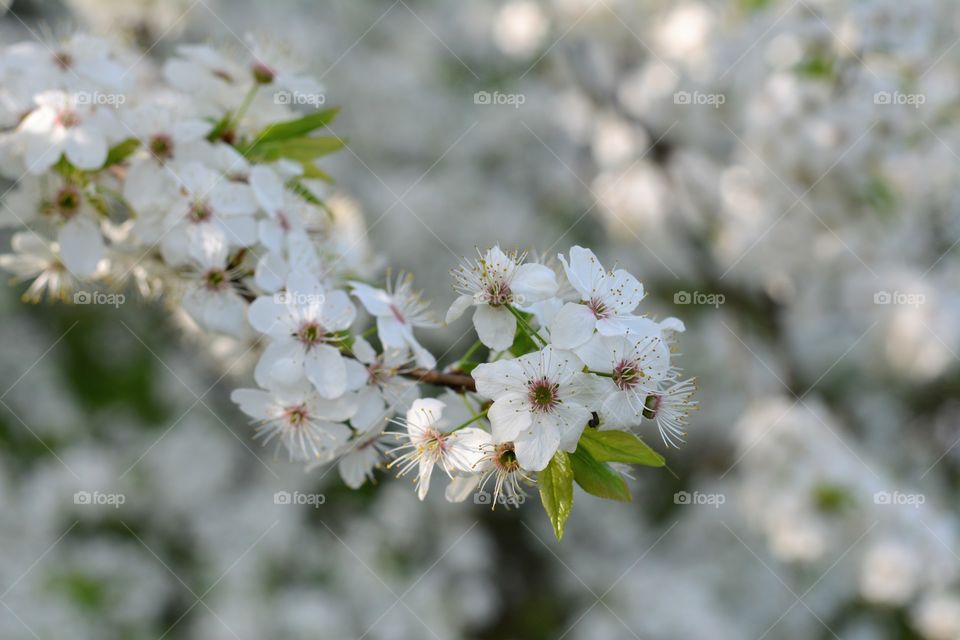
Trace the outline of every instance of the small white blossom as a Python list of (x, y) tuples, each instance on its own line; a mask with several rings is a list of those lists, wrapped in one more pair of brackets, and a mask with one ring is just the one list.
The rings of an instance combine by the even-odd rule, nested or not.
[(351, 282), (352, 291), (369, 313), (376, 317), (378, 336), (386, 349), (412, 350), (418, 366), (430, 369), (436, 366), (436, 360), (432, 354), (420, 345), (413, 333), (414, 327), (436, 327), (437, 323), (430, 316), (427, 310), (430, 303), (423, 301), (419, 292), (412, 290), (412, 275), (400, 274), (392, 288), (388, 279), (388, 287), (386, 291), (358, 282)]

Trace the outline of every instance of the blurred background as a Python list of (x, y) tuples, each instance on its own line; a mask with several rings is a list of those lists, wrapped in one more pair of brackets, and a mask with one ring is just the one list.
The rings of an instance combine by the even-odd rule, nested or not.
[[(250, 378), (249, 363), (203, 357), (161, 306), (24, 306), (15, 287), (0, 289), (0, 638), (220, 638), (733, 639), (813, 638), (954, 640), (960, 637), (960, 392), (960, 180), (960, 5), (952, 0), (367, 0), (255, 2), (251, 0), (15, 0), (0, 20), (0, 42), (55, 38), (80, 28), (121, 40), (160, 60), (183, 42), (205, 42), (241, 53), (245, 32), (273, 38), (300, 54), (343, 112), (333, 128), (350, 143), (323, 165), (369, 229), (369, 243), (396, 268), (414, 270), (440, 316), (453, 297), (448, 273), (460, 256), (496, 242), (550, 255), (579, 243), (638, 275), (649, 293), (641, 311), (685, 320), (681, 365), (701, 386), (687, 446), (667, 453), (670, 470), (635, 469), (633, 504), (611, 503), (579, 493), (564, 541), (556, 544), (538, 503), (514, 511), (446, 502), (437, 490), (421, 506), (408, 483), (381, 475), (378, 484), (353, 493), (324, 468), (306, 474), (252, 440), (252, 429), (226, 396)], [(467, 322), (424, 337), (436, 353), (465, 348)], [(277, 491), (323, 493), (323, 505), (277, 505)]]

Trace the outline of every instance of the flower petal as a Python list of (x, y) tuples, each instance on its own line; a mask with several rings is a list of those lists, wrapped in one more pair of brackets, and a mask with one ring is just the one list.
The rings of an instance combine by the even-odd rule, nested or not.
[(518, 266), (509, 286), (515, 295), (516, 305), (526, 305), (540, 301), (553, 296), (557, 291), (558, 287), (555, 274), (553, 270), (541, 264), (533, 263), (529, 263)]
[(319, 344), (313, 346), (307, 353), (304, 362), (307, 377), (317, 390), (320, 395), (325, 398), (336, 398), (342, 395), (346, 389), (346, 372), (343, 358), (338, 349), (326, 344)]
[(586, 343), (592, 335), (597, 322), (593, 313), (587, 306), (575, 303), (566, 303), (554, 318), (549, 328), (551, 341), (556, 348), (563, 349), (574, 349)]
[(488, 415), (491, 425), (492, 434), (496, 442), (506, 442), (514, 440), (517, 436), (532, 424), (532, 417), (525, 397), (518, 393), (511, 393), (500, 397), (489, 408)]
[(485, 305), (479, 305), (476, 310), (473, 319), (475, 329), (481, 342), (488, 347), (496, 351), (502, 351), (507, 349), (513, 344), (516, 328), (516, 318), (505, 308), (496, 308)]

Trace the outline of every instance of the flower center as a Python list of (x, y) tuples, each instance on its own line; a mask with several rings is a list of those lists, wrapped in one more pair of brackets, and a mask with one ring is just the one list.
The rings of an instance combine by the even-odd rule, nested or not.
[(73, 57), (68, 53), (64, 51), (61, 51), (54, 54), (53, 59), (54, 64), (61, 70), (64, 71), (70, 68), (73, 64)]
[(255, 81), (259, 84), (270, 84), (274, 79), (276, 74), (269, 66), (261, 62), (255, 63), (252, 68), (252, 74)]
[(65, 108), (57, 112), (56, 121), (62, 128), (67, 129), (78, 126), (82, 121), (79, 116), (73, 109)]
[(308, 413), (304, 404), (299, 404), (285, 409), (283, 415), (290, 427), (299, 427), (308, 419)]
[(191, 204), (188, 215), (189, 220), (194, 223), (201, 223), (209, 221), (213, 216), (213, 211), (203, 200), (198, 200)]
[(511, 473), (519, 469), (520, 466), (515, 454), (514, 445), (512, 442), (497, 444), (494, 450), (493, 462), (499, 471), (507, 473)]
[(642, 369), (634, 361), (624, 360), (615, 366), (612, 375), (612, 379), (619, 389), (624, 390), (630, 389), (638, 384), (645, 375)]
[(68, 219), (73, 217), (78, 212), (81, 201), (81, 196), (79, 191), (73, 186), (64, 186), (58, 192), (56, 198), (56, 208), (63, 217)]
[(162, 161), (172, 158), (174, 144), (172, 139), (169, 135), (163, 134), (157, 134), (151, 138), (149, 145), (149, 150), (156, 159)]
[(222, 290), (228, 286), (229, 279), (224, 269), (213, 268), (206, 271), (203, 275), (203, 283), (205, 288), (211, 291), (217, 291)]
[(323, 341), (325, 333), (322, 327), (316, 322), (311, 321), (303, 324), (298, 331), (296, 335), (297, 339), (303, 344), (309, 348)]
[(645, 401), (642, 416), (648, 419), (655, 419), (658, 413), (662, 403), (662, 396), (658, 394), (650, 394)]
[(489, 282), (486, 293), (487, 302), (491, 307), (497, 307), (511, 303), (513, 298), (511, 289), (505, 280), (499, 279)]
[(528, 386), (528, 398), (535, 411), (542, 412), (547, 412), (553, 409), (559, 402), (558, 392), (559, 390), (559, 385), (550, 381), (544, 377), (531, 381)]
[(587, 303), (588, 308), (592, 311), (596, 319), (603, 319), (610, 316), (609, 310), (604, 301), (597, 297), (593, 297)]

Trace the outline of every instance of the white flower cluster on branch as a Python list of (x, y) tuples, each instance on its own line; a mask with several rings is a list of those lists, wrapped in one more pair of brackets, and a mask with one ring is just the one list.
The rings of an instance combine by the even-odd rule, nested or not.
[[(31, 283), (24, 297), (69, 299), (84, 286), (134, 287), (180, 307), (202, 331), (227, 336), (260, 352), (253, 375), (257, 388), (235, 390), (231, 399), (255, 422), (257, 437), (278, 443), (291, 459), (311, 466), (336, 463), (347, 485), (359, 488), (381, 465), (416, 474), (418, 495), (424, 499), (437, 466), (450, 478), (447, 499), (460, 500), (491, 487), (494, 503), (518, 504), (535, 484), (559, 538), (572, 504), (574, 482), (593, 495), (627, 501), (631, 495), (616, 463), (662, 466), (665, 461), (633, 432), (655, 424), (665, 444), (677, 446), (682, 440), (695, 386), (673, 365), (673, 346), (684, 325), (674, 317), (661, 322), (636, 314), (645, 294), (641, 283), (624, 269), (606, 270), (591, 250), (576, 246), (556, 261), (536, 262), (494, 246), (452, 271), (457, 296), (445, 318), (450, 323), (472, 307), (478, 342), (452, 366), (438, 371), (436, 358), (419, 342), (415, 331), (439, 326), (407, 273), (379, 287), (362, 241), (344, 230), (326, 193), (327, 176), (315, 162), (344, 144), (337, 136), (323, 132), (338, 110), (292, 111), (288, 95), (322, 97), (322, 87), (291, 62), (253, 43), (251, 59), (238, 62), (207, 46), (184, 46), (158, 70), (99, 39), (78, 34), (53, 49), (40, 44), (19, 44), (0, 50), (0, 173), (17, 183), (3, 200), (3, 224), (19, 228), (0, 266)], [(421, 387), (439, 387), (443, 395), (421, 398)]]

